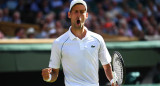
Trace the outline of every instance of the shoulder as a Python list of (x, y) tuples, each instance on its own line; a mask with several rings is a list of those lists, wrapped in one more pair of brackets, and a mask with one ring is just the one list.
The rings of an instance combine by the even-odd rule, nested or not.
[(69, 39), (68, 31), (66, 32), (57, 38), (55, 39), (53, 43), (59, 44), (63, 44), (65, 41)]
[(99, 41), (103, 41), (103, 37), (101, 35), (91, 31), (88, 31), (90, 35), (90, 36), (95, 38)]

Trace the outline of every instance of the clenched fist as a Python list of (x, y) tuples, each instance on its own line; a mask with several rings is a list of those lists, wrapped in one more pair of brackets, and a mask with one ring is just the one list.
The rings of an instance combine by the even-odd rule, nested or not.
[(49, 79), (50, 75), (52, 72), (52, 68), (46, 68), (42, 70), (42, 76), (44, 81), (47, 81)]
[(111, 86), (118, 86), (118, 84), (116, 83), (112, 83)]

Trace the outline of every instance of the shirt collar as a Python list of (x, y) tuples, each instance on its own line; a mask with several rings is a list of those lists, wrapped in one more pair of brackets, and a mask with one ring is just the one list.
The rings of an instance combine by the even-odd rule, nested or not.
[[(70, 39), (72, 40), (77, 38), (71, 31), (71, 27), (70, 25), (68, 32)], [(84, 38), (81, 40), (87, 39), (89, 36), (89, 32), (87, 28), (85, 27), (83, 28), (86, 30), (86, 34)]]

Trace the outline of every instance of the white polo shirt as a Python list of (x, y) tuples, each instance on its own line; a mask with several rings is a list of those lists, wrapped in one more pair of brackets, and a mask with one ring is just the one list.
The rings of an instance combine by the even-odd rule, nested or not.
[(72, 33), (70, 29), (65, 33), (54, 41), (52, 47), (50, 60), (49, 67), (54, 68), (60, 68), (60, 63), (62, 63), (62, 65), (65, 77), (65, 85), (68, 86), (99, 86), (99, 79), (98, 75), (99, 65), (99, 59), (102, 65), (103, 65), (107, 64), (111, 62), (111, 58), (109, 53), (107, 49), (104, 41), (102, 37), (99, 35), (90, 31), (85, 27), (85, 28), (87, 31), (86, 35), (82, 40), (77, 37), (73, 34)]

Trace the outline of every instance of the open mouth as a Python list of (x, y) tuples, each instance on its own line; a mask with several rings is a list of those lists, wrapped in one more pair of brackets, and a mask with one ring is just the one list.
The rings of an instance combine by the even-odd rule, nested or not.
[(77, 24), (80, 24), (80, 20), (77, 20)]

